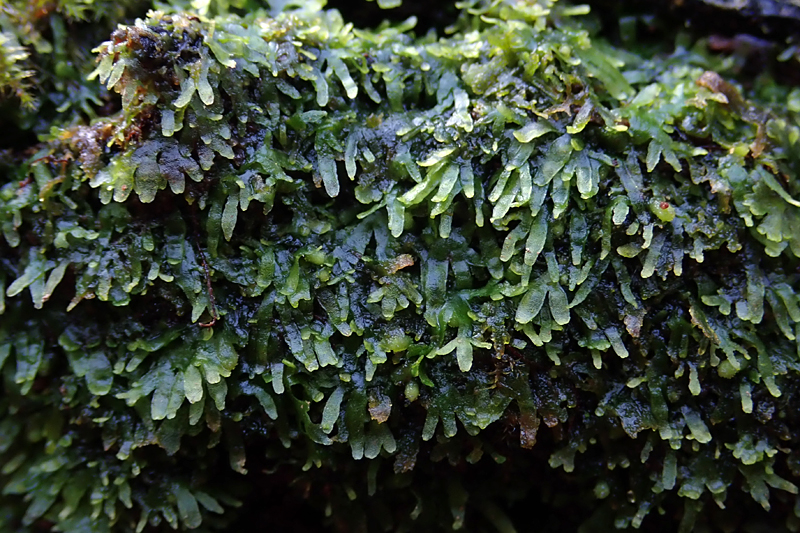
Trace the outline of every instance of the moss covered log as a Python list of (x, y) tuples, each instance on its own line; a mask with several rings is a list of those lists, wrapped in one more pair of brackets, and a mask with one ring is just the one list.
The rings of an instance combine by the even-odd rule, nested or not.
[[(141, 4), (54, 3), (43, 13), (13, 1), (0, 18), (0, 110), (11, 133), (0, 154), (0, 526), (4, 531), (131, 532), (272, 528), (278, 531), (605, 531), (632, 528), (654, 531), (800, 530), (800, 180), (800, 90), (769, 78), (737, 79), (739, 60), (678, 35), (675, 47), (637, 46), (634, 31), (619, 49), (596, 34), (598, 23), (585, 7), (552, 0), (467, 0), (452, 26), (415, 31), (415, 19), (360, 30), (318, 2), (195, 1), (160, 4), (144, 16)], [(105, 39), (91, 53), (69, 34), (92, 20)]]

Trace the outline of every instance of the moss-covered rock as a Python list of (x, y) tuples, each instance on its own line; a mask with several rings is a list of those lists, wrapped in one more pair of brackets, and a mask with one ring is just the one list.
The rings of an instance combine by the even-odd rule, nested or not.
[[(221, 531), (259, 516), (285, 532), (305, 521), (258, 515), (265, 508), (280, 514), (283, 486), (320, 513), (318, 522), (340, 531), (529, 531), (532, 521), (546, 530), (633, 528), (738, 531), (748, 524), (796, 530), (800, 351), (800, 91), (763, 79), (746, 88), (729, 75), (736, 62), (680, 41), (668, 55), (616, 48), (594, 35), (587, 9), (559, 1), (465, 1), (459, 19), (442, 34), (414, 32), (414, 20), (360, 30), (313, 2), (273, 2), (267, 7), (203, 1), (166, 6), (116, 30), (96, 49), (97, 63), (74, 65), (97, 102), (82, 116), (61, 107), (46, 131), (19, 115), (13, 127), (41, 133), (38, 144), (9, 146), (0, 180), (0, 464), (2, 528), (19, 531)], [(6, 88), (24, 87), (24, 52), (0, 70)]]

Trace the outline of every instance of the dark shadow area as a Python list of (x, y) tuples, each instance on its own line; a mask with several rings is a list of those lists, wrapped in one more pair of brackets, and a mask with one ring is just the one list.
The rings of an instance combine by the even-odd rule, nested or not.
[[(591, 6), (593, 13), (601, 19), (606, 37), (619, 42), (624, 42), (621, 36), (620, 20), (626, 17), (648, 17), (649, 27), (654, 34), (650, 38), (664, 37), (657, 30), (665, 31), (683, 28), (696, 36), (709, 35), (731, 38), (741, 35), (748, 35), (773, 42), (780, 43), (789, 38), (800, 36), (800, 6), (790, 6), (788, 1), (764, 0), (752, 0), (740, 9), (721, 6), (727, 2), (713, 2), (706, 0), (637, 0), (622, 2), (615, 0), (586, 0), (582, 2)], [(769, 9), (767, 5), (786, 5), (785, 9), (781, 10), (776, 7)]]
[(293, 483), (296, 472), (290, 468), (282, 468), (270, 474), (253, 471), (248, 477), (250, 491), (248, 497), (243, 500), (239, 518), (233, 522), (228, 530), (245, 532), (266, 530), (285, 533), (326, 533), (333, 530), (325, 524), (325, 516), (300, 495), (302, 488)]
[[(780, 83), (790, 85), (800, 85), (800, 71), (797, 56), (780, 58), (781, 54), (800, 37), (800, 7), (789, 6), (784, 0), (753, 0), (743, 2), (747, 7), (737, 9), (716, 5), (709, 0), (638, 0), (623, 2), (612, 0), (586, 0), (594, 17), (600, 21), (600, 35), (615, 45), (625, 48), (635, 48), (638, 53), (648, 56), (673, 52), (676, 35), (683, 34), (693, 43), (703, 38), (710, 53), (736, 57), (734, 71), (744, 84), (748, 85), (761, 74), (766, 73)], [(787, 4), (784, 10), (754, 7)]]
[(405, 20), (412, 16), (416, 16), (418, 21), (415, 31), (419, 34), (423, 34), (432, 28), (440, 35), (446, 27), (454, 23), (458, 15), (454, 0), (404, 0), (400, 6), (392, 9), (381, 9), (376, 1), (352, 0), (329, 0), (327, 7), (339, 10), (346, 21), (351, 22), (357, 27), (375, 27), (385, 20), (397, 23)]

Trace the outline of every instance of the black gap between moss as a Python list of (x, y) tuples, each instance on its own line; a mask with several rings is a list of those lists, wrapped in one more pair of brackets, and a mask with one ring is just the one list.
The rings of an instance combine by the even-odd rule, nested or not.
[(392, 9), (381, 9), (375, 1), (370, 2), (350, 0), (329, 0), (327, 7), (335, 9), (341, 12), (345, 20), (352, 23), (357, 27), (376, 27), (385, 20), (395, 23), (401, 22), (412, 16), (417, 17), (417, 25), (415, 29), (418, 34), (423, 34), (433, 28), (438, 34), (442, 34), (444, 29), (455, 22), (459, 13), (454, 0), (404, 0), (400, 6)]

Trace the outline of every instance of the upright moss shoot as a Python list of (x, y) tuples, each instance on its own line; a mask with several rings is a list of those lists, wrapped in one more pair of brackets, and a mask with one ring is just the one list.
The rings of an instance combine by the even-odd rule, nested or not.
[[(667, 55), (643, 57), (592, 36), (586, 8), (552, 0), (466, 0), (458, 21), (443, 34), (414, 34), (414, 20), (357, 30), (338, 13), (310, 3), (272, 2), (267, 10), (215, 1), (168, 5), (116, 30), (97, 48), (90, 93), (117, 92), (122, 108), (90, 106), (84, 116), (59, 122), (28, 151), (17, 150), (0, 178), (0, 443), (1, 527), (18, 531), (224, 531), (241, 514), (250, 493), (281, 471), (337, 531), (528, 531), (532, 523), (513, 509), (539, 501), (550, 513), (569, 505), (589, 532), (621, 528), (737, 531), (750, 519), (796, 532), (800, 527), (798, 416), (800, 359), (800, 92), (778, 85), (747, 93), (730, 76), (732, 61), (683, 45)], [(1, 85), (25, 99), (25, 54), (11, 37), (0, 55)]]

